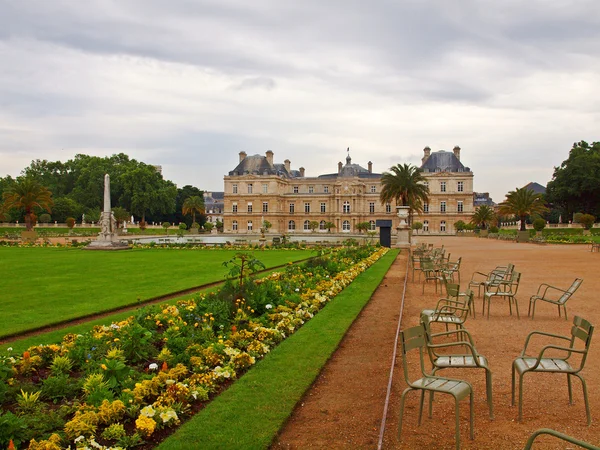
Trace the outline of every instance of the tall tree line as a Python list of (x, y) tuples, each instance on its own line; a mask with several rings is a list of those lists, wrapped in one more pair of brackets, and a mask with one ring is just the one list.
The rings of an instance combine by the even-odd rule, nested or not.
[[(143, 220), (149, 223), (166, 221), (177, 223), (186, 220), (181, 214), (183, 203), (187, 197), (197, 195), (202, 196), (202, 190), (189, 185), (179, 189), (171, 181), (163, 179), (162, 175), (151, 165), (131, 159), (126, 155), (122, 153), (106, 157), (101, 157), (79, 154), (73, 159), (63, 162), (59, 161), (35, 160), (26, 168), (16, 180), (9, 176), (0, 179), (0, 195), (21, 179), (34, 179), (52, 193), (53, 205), (51, 215), (53, 221), (63, 222), (70, 216), (80, 221), (84, 213), (88, 222), (98, 220), (103, 202), (104, 184), (104, 174), (109, 173), (111, 180), (111, 204), (113, 208), (122, 208), (135, 217), (136, 221)], [(5, 212), (9, 221), (23, 220), (24, 212), (16, 208)], [(38, 215), (46, 211), (36, 211)]]

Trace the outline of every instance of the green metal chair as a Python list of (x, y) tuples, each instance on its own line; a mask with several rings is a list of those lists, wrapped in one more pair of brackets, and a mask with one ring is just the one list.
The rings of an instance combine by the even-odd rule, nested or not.
[(463, 329), (469, 313), (469, 300), (473, 298), (473, 292), (469, 290), (465, 296), (460, 296), (455, 300), (444, 298), (439, 300), (435, 308), (436, 309), (427, 309), (421, 311), (421, 322), (427, 321), (430, 323), (441, 323), (445, 325), (448, 332), (448, 325), (455, 325), (456, 329)]
[(454, 299), (459, 301), (460, 297), (467, 297), (468, 299), (467, 306), (470, 312), (473, 316), (473, 318), (476, 318), (475, 306), (474, 301), (474, 292), (469, 289), (467, 291), (463, 292), (460, 291), (460, 285), (456, 283), (449, 282), (443, 273), (442, 275), (447, 296), (450, 299)]
[(525, 445), (524, 450), (530, 450), (534, 442), (537, 437), (544, 434), (553, 436), (566, 442), (577, 445), (583, 448), (590, 450), (600, 450), (600, 447), (596, 446), (572, 437), (554, 430), (545, 428), (537, 430), (530, 436)]
[(516, 298), (521, 276), (520, 272), (513, 271), (510, 278), (511, 279), (498, 281), (487, 286), (483, 298), (483, 312), (485, 315), (485, 307), (487, 302), (487, 318), (489, 319), (491, 300), (494, 297), (504, 298), (508, 300), (510, 315), (512, 315), (512, 305), (514, 302), (518, 318), (520, 318), (519, 314), (517, 298)]
[(459, 257), (457, 261), (453, 262), (447, 262), (443, 268), (442, 273), (449, 279), (454, 283), (454, 275), (457, 275), (458, 284), (460, 284), (460, 268), (462, 257)]
[(411, 263), (412, 277), (412, 281), (414, 282), (415, 275), (415, 271), (419, 273), (419, 281), (420, 281), (422, 270), (423, 272), (422, 263), (424, 260), (431, 261), (428, 257), (416, 255), (417, 254), (412, 254), (410, 258)]
[(433, 281), (435, 285), (435, 290), (437, 294), (438, 290), (438, 283), (441, 287), (441, 283), (443, 282), (441, 269), (439, 265), (432, 260), (428, 259), (429, 260), (421, 260), (421, 271), (424, 277), (422, 285), (422, 291), (424, 294), (425, 284), (430, 282), (428, 281)]
[[(572, 392), (571, 377), (575, 376), (581, 380), (588, 426), (592, 423), (588, 399), (586, 382), (580, 372), (584, 367), (592, 337), (594, 328), (588, 321), (578, 316), (575, 316), (570, 336), (563, 336), (546, 332), (534, 331), (527, 336), (524, 348), (520, 356), (513, 361), (512, 370), (512, 403), (514, 407), (515, 395), (515, 374), (519, 374), (519, 413), (518, 420), (522, 420), (523, 375), (528, 372), (540, 372), (566, 374), (568, 384), (569, 404), (572, 404)], [(534, 334), (558, 339), (569, 342), (568, 346), (550, 345), (544, 345), (537, 357), (527, 356), (526, 353), (530, 340)], [(556, 350), (561, 352), (562, 357), (545, 357), (547, 350)], [(569, 361), (573, 354), (581, 355), (578, 362)], [(578, 344), (584, 348), (574, 348)]]
[[(468, 396), (470, 399), (470, 438), (474, 439), (473, 422), (474, 424), (473, 390), (471, 384), (466, 381), (430, 375), (425, 372), (424, 358), (424, 354), (426, 350), (426, 334), (423, 325), (419, 325), (400, 332), (400, 339), (404, 377), (408, 386), (401, 395), (399, 424), (398, 427), (398, 436), (401, 437), (405, 398), (407, 394), (412, 391), (421, 391), (418, 423), (420, 426), (424, 402), (425, 392), (430, 392), (448, 394), (454, 398), (455, 402), (455, 425), (456, 449), (460, 450), (459, 402)], [(412, 382), (409, 378), (409, 368), (407, 358), (408, 351), (417, 350), (419, 351), (421, 378)], [(430, 406), (429, 417), (432, 418), (432, 412)]]
[(566, 321), (567, 317), (566, 303), (584, 281), (580, 278), (576, 278), (570, 287), (566, 290), (543, 283), (539, 287), (537, 293), (531, 296), (529, 306), (528, 317), (531, 313), (532, 320), (534, 318), (536, 301), (539, 300), (557, 305), (560, 318), (561, 314), (561, 305), (563, 308)]
[[(486, 357), (478, 353), (475, 347), (473, 339), (468, 331), (464, 328), (440, 333), (432, 333), (429, 321), (422, 322), (426, 332), (428, 353), (433, 366), (432, 375), (435, 375), (437, 371), (448, 368), (467, 369), (467, 368), (484, 369), (486, 378), (486, 398), (489, 409), (489, 416), (493, 421), (492, 382), (492, 374)], [(454, 342), (434, 343), (437, 338), (450, 337), (455, 335), (458, 340)], [(455, 348), (460, 347), (464, 350), (460, 353), (440, 353), (439, 350)], [(430, 409), (433, 398), (433, 392), (430, 395)]]
[(506, 266), (498, 266), (494, 269), (488, 273), (479, 272), (479, 271), (474, 272), (470, 281), (467, 288), (472, 288), (477, 287), (478, 291), (478, 298), (481, 297), (481, 288), (483, 287), (485, 293), (485, 288), (507, 278), (509, 278), (512, 273), (514, 269), (514, 265), (510, 263)]

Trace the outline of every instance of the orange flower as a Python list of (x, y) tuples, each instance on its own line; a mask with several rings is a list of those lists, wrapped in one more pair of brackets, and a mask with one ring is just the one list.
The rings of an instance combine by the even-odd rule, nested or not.
[(168, 366), (166, 361), (164, 362), (163, 363), (161, 369), (162, 371), (166, 371), (168, 370)]
[(9, 441), (8, 450), (15, 450), (15, 446), (13, 441), (12, 439)]
[(25, 351), (23, 354), (23, 358), (25, 359), (29, 359), (30, 357), (30, 353), (29, 351)]
[(233, 332), (236, 332), (237, 330), (237, 328), (234, 324), (231, 328), (232, 333)]

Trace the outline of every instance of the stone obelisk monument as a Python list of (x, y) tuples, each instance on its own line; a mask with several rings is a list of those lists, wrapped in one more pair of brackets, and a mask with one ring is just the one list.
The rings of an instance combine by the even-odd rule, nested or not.
[(120, 241), (117, 232), (116, 220), (115, 219), (111, 209), (110, 192), (110, 176), (105, 173), (104, 180), (104, 203), (99, 224), (100, 224), (101, 230), (96, 240), (91, 242), (85, 249), (110, 250), (129, 249), (128, 245)]

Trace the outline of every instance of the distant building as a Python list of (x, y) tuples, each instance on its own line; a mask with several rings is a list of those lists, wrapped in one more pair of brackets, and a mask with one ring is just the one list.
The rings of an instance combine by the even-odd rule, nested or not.
[[(395, 205), (388, 204), (382, 205), (379, 199), (381, 191), (381, 173), (373, 173), (373, 162), (368, 162), (366, 168), (352, 162), (350, 155), (346, 156), (346, 165), (339, 161), (337, 171), (312, 177), (306, 177), (304, 168), (292, 169), (290, 161), (286, 159), (283, 163), (274, 163), (274, 153), (270, 150), (264, 155), (249, 155), (240, 151), (238, 165), (224, 177), (223, 219), (225, 232), (242, 233), (258, 233), (263, 220), (268, 220), (272, 225), (271, 231), (281, 233), (307, 233), (312, 231), (310, 222), (317, 223), (317, 232), (327, 232), (326, 223), (334, 223), (336, 232), (355, 232), (357, 223), (368, 222), (374, 231), (377, 219), (393, 219), (395, 228), (398, 222)], [(421, 167), (430, 191), (430, 202), (425, 204), (423, 213), (413, 219), (424, 224), (422, 232), (454, 233), (454, 222), (471, 216), (473, 211), (473, 173), (460, 162), (460, 147), (455, 147), (452, 152), (442, 151), (433, 152), (426, 146)]]
[(205, 191), (203, 195), (205, 207), (205, 214), (207, 218), (207, 221), (216, 224), (217, 220), (223, 222), (224, 194), (224, 192), (209, 192)]
[(491, 197), (490, 199), (489, 193), (485, 192), (486, 193), (480, 193), (474, 192), (473, 195), (473, 205), (475, 209), (479, 207), (479, 206), (486, 205), (494, 209), (497, 205), (493, 201)]
[(546, 188), (538, 183), (536, 182), (531, 182), (529, 183), (522, 188), (532, 190), (537, 194), (545, 194), (546, 192)]
[(162, 176), (162, 166), (160, 165), (155, 165), (151, 166), (154, 167), (155, 171)]

